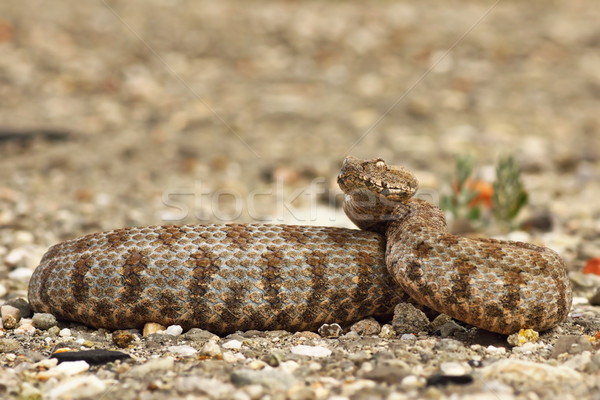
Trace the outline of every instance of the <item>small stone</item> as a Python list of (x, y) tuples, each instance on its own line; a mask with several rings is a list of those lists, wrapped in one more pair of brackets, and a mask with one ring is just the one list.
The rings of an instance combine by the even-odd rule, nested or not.
[(8, 276), (11, 280), (25, 283), (29, 282), (33, 273), (33, 270), (28, 268), (22, 267), (21, 268), (17, 268), (9, 272)]
[(182, 334), (183, 330), (181, 326), (179, 325), (172, 325), (166, 328), (166, 334), (174, 336), (178, 336)]
[(296, 332), (294, 335), (294, 337), (300, 337), (310, 339), (320, 339), (320, 335), (314, 332), (308, 331), (304, 331), (300, 332)]
[(4, 305), (9, 305), (18, 308), (20, 312), (21, 318), (30, 318), (33, 314), (31, 307), (28, 302), (28, 301), (23, 298), (14, 298), (6, 301)]
[(372, 380), (378, 382), (383, 382), (391, 385), (396, 384), (402, 381), (405, 377), (409, 375), (410, 371), (405, 368), (394, 366), (383, 365), (375, 367), (373, 370), (362, 375), (362, 378)]
[(438, 374), (434, 374), (427, 379), (426, 386), (446, 386), (451, 384), (464, 385), (471, 384), (474, 380), (472, 376), (468, 375), (452, 375)]
[(172, 371), (174, 364), (174, 357), (162, 357), (160, 358), (152, 359), (147, 362), (143, 364), (132, 367), (125, 375), (129, 377), (137, 378), (141, 378), (146, 377), (149, 373)]
[(591, 288), (600, 287), (600, 276), (593, 274), (585, 274), (581, 272), (577, 271), (571, 271), (568, 275), (571, 281), (580, 287), (585, 288)]
[(240, 386), (259, 384), (275, 390), (286, 390), (297, 382), (293, 375), (274, 369), (265, 369), (257, 371), (246, 369), (243, 369), (232, 372), (231, 377), (231, 381), (235, 386)]
[(61, 382), (49, 391), (47, 393), (48, 398), (53, 399), (60, 399), (64, 398), (75, 399), (81, 399), (94, 397), (106, 391), (106, 384), (100, 379), (94, 375), (86, 375)]
[(54, 352), (50, 357), (59, 361), (59, 363), (73, 361), (84, 361), (91, 365), (99, 365), (118, 360), (125, 360), (131, 358), (128, 354), (122, 352), (99, 349), (94, 349), (92, 350)]
[(556, 358), (561, 354), (565, 353), (573, 355), (592, 350), (592, 346), (590, 342), (586, 337), (577, 335), (563, 335), (558, 338), (554, 346), (551, 356), (552, 358)]
[(70, 337), (71, 335), (71, 330), (68, 328), (64, 328), (60, 330), (59, 335), (61, 337)]
[(381, 325), (373, 318), (368, 318), (357, 322), (351, 326), (350, 330), (355, 332), (362, 336), (371, 335), (377, 335), (381, 330)]
[(112, 333), (112, 340), (115, 345), (120, 348), (127, 348), (131, 346), (134, 342), (138, 340), (137, 336), (129, 331), (125, 330), (117, 330)]
[(176, 346), (171, 346), (167, 347), (168, 351), (169, 351), (174, 354), (181, 356), (187, 357), (195, 355), (195, 354), (199, 351), (194, 348), (190, 346), (186, 345), (180, 345)]
[(202, 355), (214, 357), (218, 356), (222, 354), (222, 351), (218, 344), (213, 341), (209, 341), (206, 343), (200, 348), (199, 353)]
[(151, 323), (146, 323), (143, 328), (143, 336), (145, 337), (158, 332), (166, 330), (166, 327), (157, 323), (149, 322)]
[(473, 370), (467, 363), (455, 362), (444, 362), (440, 364), (440, 370), (442, 374), (446, 375), (459, 376), (464, 375), (469, 373)]
[(332, 323), (334, 324), (324, 324), (319, 327), (318, 330), (319, 335), (325, 338), (335, 338), (339, 337), (342, 333), (343, 331), (340, 325), (336, 323)]
[(411, 333), (407, 334), (402, 334), (400, 337), (401, 340), (416, 340), (417, 338), (415, 334)]
[(38, 378), (46, 380), (52, 377), (65, 376), (72, 376), (89, 370), (90, 366), (87, 362), (83, 361), (71, 361), (67, 362), (64, 362), (46, 371), (41, 372), (38, 374)]
[(445, 324), (454, 320), (449, 316), (445, 314), (441, 313), (431, 321), (430, 326), (431, 331), (434, 332), (439, 331), (440, 328)]
[(507, 337), (507, 341), (510, 345), (515, 346), (521, 346), (527, 343), (536, 343), (539, 339), (539, 334), (537, 331), (530, 329), (520, 329), (519, 332), (512, 334)]
[(387, 338), (389, 339), (394, 338), (398, 335), (397, 334), (392, 325), (388, 324), (384, 324), (381, 328), (381, 330), (379, 334), (379, 337), (383, 338)]
[(599, 306), (600, 304), (600, 287), (599, 287), (597, 288), (596, 288), (595, 292), (589, 299), (589, 303), (594, 306)]
[[(30, 323), (24, 323), (24, 320), (21, 320), (21, 324), (15, 329), (12, 332), (18, 335), (34, 335), (36, 332), (36, 328)], [(31, 320), (26, 320), (29, 321)]]
[(0, 298), (2, 298), (6, 296), (8, 292), (8, 290), (4, 284), (0, 283)]
[(187, 339), (193, 341), (204, 341), (208, 340), (215, 341), (219, 340), (219, 336), (205, 330), (197, 328), (192, 328), (183, 335)]
[(8, 353), (16, 351), (20, 349), (21, 345), (19, 341), (12, 339), (3, 338), (1, 339), (0, 340), (0, 353)]
[(0, 307), (0, 314), (2, 318), (3, 325), (5, 329), (14, 329), (17, 325), (21, 318), (21, 314), (19, 309), (10, 305), (4, 305)]
[(235, 391), (235, 387), (231, 383), (226, 383), (216, 379), (210, 379), (199, 376), (184, 376), (176, 379), (174, 383), (174, 387), (180, 394), (191, 393), (195, 396), (202, 394), (208, 395), (212, 398), (222, 399), (231, 398), (231, 394)]
[(47, 330), (47, 333), (52, 336), (58, 336), (60, 332), (60, 328), (57, 326), (53, 326)]
[(53, 314), (46, 313), (37, 313), (33, 315), (32, 321), (32, 325), (36, 328), (42, 330), (47, 330), (57, 325), (57, 321)]
[(296, 345), (291, 348), (291, 352), (294, 354), (299, 355), (315, 357), (327, 357), (331, 355), (332, 351), (324, 347), (320, 346)]
[(17, 326), (18, 322), (16, 318), (12, 315), (7, 315), (3, 317), (2, 318), (2, 324), (5, 329), (13, 329)]
[(222, 345), (223, 348), (228, 349), (241, 349), (243, 343), (237, 340), (229, 340)]
[(430, 326), (430, 322), (423, 312), (410, 303), (400, 303), (395, 307), (393, 320), (392, 321), (392, 325), (398, 334), (409, 333), (429, 332)]
[(230, 363), (234, 363), (236, 362), (245, 360), (246, 358), (243, 354), (239, 353), (234, 353), (230, 351), (225, 351), (227, 352), (223, 352), (222, 357), (223, 357), (223, 361)]

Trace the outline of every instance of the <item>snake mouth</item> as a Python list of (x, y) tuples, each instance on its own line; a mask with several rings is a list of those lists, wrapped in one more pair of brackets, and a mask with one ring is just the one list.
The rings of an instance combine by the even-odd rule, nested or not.
[(344, 161), (338, 179), (338, 183), (340, 187), (346, 194), (350, 194), (355, 191), (367, 191), (381, 196), (390, 200), (399, 201), (406, 200), (414, 195), (418, 187), (418, 182), (412, 173), (402, 167), (389, 165), (381, 158), (369, 160), (362, 160), (348, 155)]

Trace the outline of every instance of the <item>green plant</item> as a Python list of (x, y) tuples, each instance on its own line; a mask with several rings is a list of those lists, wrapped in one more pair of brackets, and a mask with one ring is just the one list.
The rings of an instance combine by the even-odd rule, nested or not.
[(450, 211), (455, 220), (465, 219), (481, 225), (493, 222), (506, 225), (510, 229), (514, 228), (514, 221), (521, 209), (526, 205), (528, 196), (521, 179), (521, 170), (515, 159), (511, 156), (500, 158), (496, 168), (496, 180), (491, 184), (483, 180), (473, 178), (475, 162), (474, 158), (469, 156), (460, 156), (456, 158), (454, 175), (451, 179), (451, 193), (441, 198), (441, 208)]
[(522, 208), (527, 202), (528, 196), (521, 179), (521, 171), (519, 165), (512, 156), (501, 158), (496, 169), (496, 178), (493, 184), (492, 208), (494, 216), (497, 220), (512, 225), (516, 217)]

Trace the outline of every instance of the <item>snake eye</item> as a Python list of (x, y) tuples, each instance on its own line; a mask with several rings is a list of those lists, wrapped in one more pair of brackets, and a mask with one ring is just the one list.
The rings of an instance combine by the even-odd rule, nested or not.
[(384, 160), (380, 159), (379, 158), (377, 162), (376, 160), (375, 166), (378, 168), (384, 168), (386, 165)]

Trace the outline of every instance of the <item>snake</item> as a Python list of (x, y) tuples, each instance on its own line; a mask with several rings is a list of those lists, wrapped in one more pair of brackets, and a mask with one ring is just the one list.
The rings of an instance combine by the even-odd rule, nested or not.
[(572, 294), (563, 259), (551, 249), (521, 242), (457, 236), (448, 232), (444, 214), (439, 208), (415, 196), (419, 185), (415, 176), (404, 167), (389, 165), (381, 158), (363, 160), (350, 156), (344, 160), (337, 182), (344, 193), (343, 210), (360, 229), (270, 224), (203, 224), (132, 227), (92, 234), (58, 243), (48, 249), (29, 281), (28, 298), (34, 312), (51, 313), (59, 319), (110, 330), (141, 328), (149, 321), (165, 325), (180, 325), (183, 329), (200, 328), (219, 334), (251, 330), (315, 331), (324, 324), (338, 323), (345, 326), (368, 317), (389, 320), (397, 303), (412, 302), (482, 329), (503, 334), (511, 334), (525, 328), (541, 331), (549, 329), (565, 319), (571, 307)]

